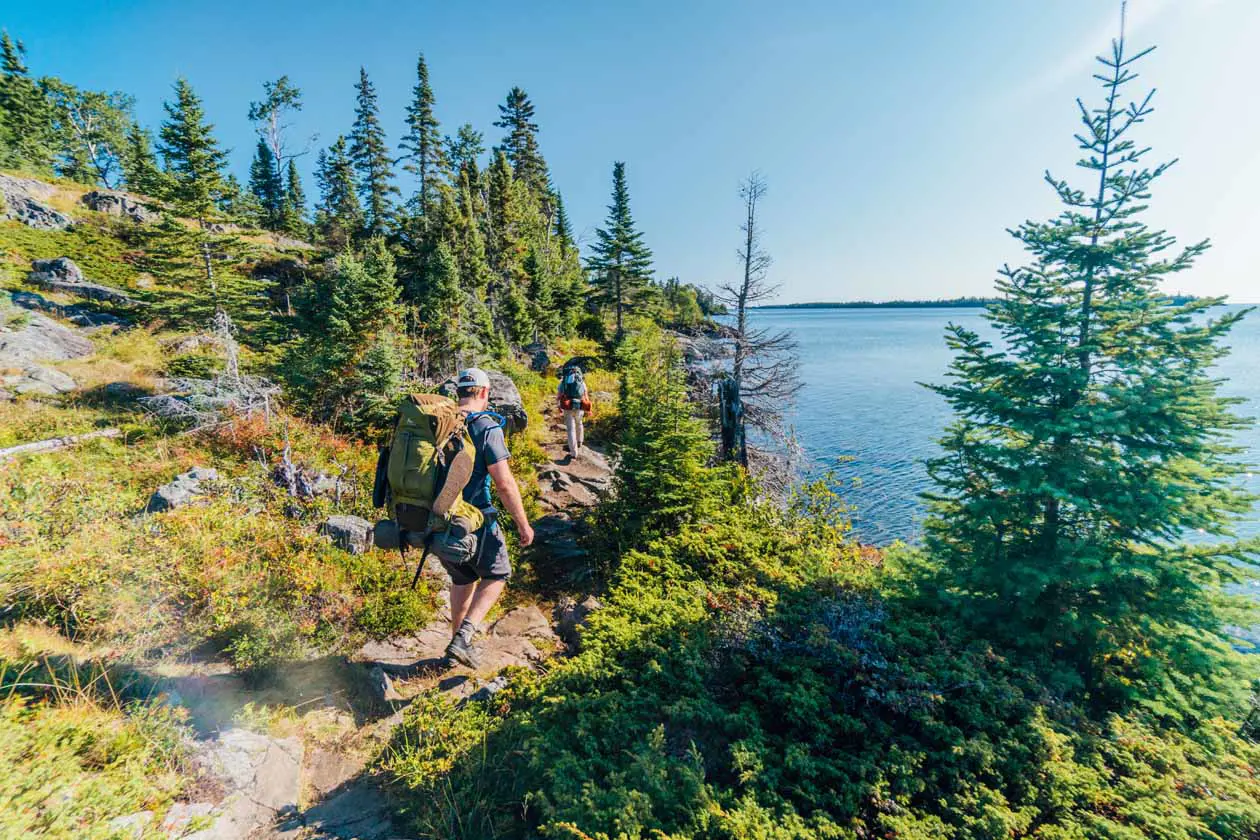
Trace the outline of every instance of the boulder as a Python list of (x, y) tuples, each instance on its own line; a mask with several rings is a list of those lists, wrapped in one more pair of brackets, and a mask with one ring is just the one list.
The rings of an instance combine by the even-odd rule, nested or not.
[(579, 644), (581, 631), (591, 613), (603, 608), (602, 603), (593, 596), (588, 596), (580, 602), (568, 597), (562, 598), (555, 608), (555, 616), (560, 637), (567, 643), (571, 645)]
[(3, 377), (4, 384), (18, 394), (45, 395), (50, 396), (74, 390), (77, 386), (71, 377), (55, 369), (36, 365), (25, 366), (20, 375)]
[(80, 304), (64, 305), (50, 301), (37, 293), (17, 291), (10, 293), (10, 300), (14, 305), (27, 310), (42, 312), (68, 319), (72, 323), (90, 331), (100, 327), (109, 326), (123, 327), (128, 325), (127, 321), (115, 315), (98, 311)]
[(121, 193), (103, 190), (94, 190), (83, 195), (81, 201), (85, 206), (94, 211), (121, 218), (125, 218), (139, 224), (152, 222), (158, 220), (159, 215), (131, 196)]
[(158, 488), (151, 497), (146, 508), (146, 512), (161, 512), (175, 509), (186, 505), (209, 492), (202, 483), (216, 481), (218, 477), (217, 471), (211, 468), (198, 467), (175, 477), (173, 481)]
[(69, 228), (73, 223), (69, 217), (53, 208), (48, 202), (55, 194), (55, 187), (37, 180), (0, 174), (0, 219), (15, 220), (30, 227), (42, 230), (63, 230)]
[(53, 259), (37, 260), (32, 261), (32, 270), (28, 275), (28, 282), (47, 290), (69, 294), (91, 300), (121, 305), (134, 305), (138, 303), (122, 290), (87, 281), (79, 267), (69, 257), (58, 257)]
[(94, 349), (91, 341), (74, 330), (60, 324), (40, 312), (32, 312), (23, 319), (23, 323), (12, 329), (0, 328), (0, 367), (20, 367), (24, 364), (45, 360), (60, 361), (90, 355)]
[[(515, 384), (508, 376), (497, 371), (485, 370), (490, 383), (489, 409), (500, 414), (506, 419), (506, 431), (513, 433), (522, 431), (527, 427), (528, 419), (520, 393)], [(439, 388), (439, 393), (454, 398), (456, 394), (456, 382), (454, 378), (449, 378)]]
[(555, 634), (547, 618), (535, 604), (511, 609), (492, 625), (489, 632), (495, 636), (508, 636), (549, 640), (554, 640)]
[(484, 702), (489, 700), (509, 685), (508, 679), (504, 675), (499, 675), (471, 694), (467, 699), (473, 702)]
[(332, 515), (320, 527), (320, 533), (330, 537), (335, 545), (343, 550), (356, 555), (365, 553), (371, 545), (373, 525), (361, 517), (349, 515)]

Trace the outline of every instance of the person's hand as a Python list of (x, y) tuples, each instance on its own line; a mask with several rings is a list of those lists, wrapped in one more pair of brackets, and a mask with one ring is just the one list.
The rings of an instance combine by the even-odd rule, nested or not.
[(530, 524), (527, 522), (518, 527), (519, 543), (521, 547), (528, 547), (534, 542), (534, 530)]

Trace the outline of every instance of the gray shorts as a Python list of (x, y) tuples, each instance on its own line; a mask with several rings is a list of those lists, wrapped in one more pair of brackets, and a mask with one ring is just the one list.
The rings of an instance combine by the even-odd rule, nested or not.
[(478, 531), (478, 549), (474, 561), (469, 563), (450, 563), (439, 558), (454, 585), (468, 585), (481, 580), (508, 580), (511, 575), (511, 567), (505, 539), (502, 531), (497, 521), (492, 521)]

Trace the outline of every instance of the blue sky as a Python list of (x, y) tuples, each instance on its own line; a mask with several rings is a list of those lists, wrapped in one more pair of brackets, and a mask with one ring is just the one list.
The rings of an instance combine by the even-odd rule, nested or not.
[[(392, 143), (399, 139), (419, 51), (426, 54), (445, 131), (469, 121), (495, 143), (501, 133), (491, 125), (508, 88), (520, 84), (535, 102), (541, 145), (579, 233), (590, 239), (604, 216), (613, 160), (626, 160), (634, 213), (656, 255), (657, 274), (713, 286), (735, 274), (739, 219), (738, 181), (756, 168), (770, 184), (762, 221), (783, 301), (945, 296), (987, 293), (1000, 263), (1020, 258), (1005, 229), (1056, 209), (1041, 173), (1068, 174), (1074, 159), (1075, 95), (1097, 99), (1090, 56), (1106, 48), (1119, 16), (1114, 0), (1031, 2), (913, 0), (802, 2), (477, 3), (217, 0), (212, 3), (6, 0), (0, 23), (27, 44), (31, 69), (89, 87), (125, 90), (135, 96), (140, 120), (156, 127), (173, 79), (184, 74), (200, 94), (242, 178), (255, 142), (245, 112), (264, 81), (286, 73), (304, 92), (306, 106), (295, 129), (325, 145), (350, 128), (359, 65), (365, 65), (376, 86)], [(1212, 237), (1214, 248), (1173, 290), (1260, 301), (1260, 109), (1255, 104), (1260, 68), (1260, 4), (1250, 0), (1130, 0), (1130, 35), (1134, 45), (1160, 45), (1140, 68), (1144, 81), (1158, 87), (1157, 110), (1141, 135), (1157, 156), (1181, 158), (1157, 189), (1150, 219), (1186, 241)], [(309, 194), (313, 153), (302, 160)]]

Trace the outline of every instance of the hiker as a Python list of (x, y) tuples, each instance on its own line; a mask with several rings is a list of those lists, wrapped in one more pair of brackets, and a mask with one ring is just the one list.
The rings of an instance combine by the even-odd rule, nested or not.
[(478, 547), (474, 562), (461, 564), (442, 563), (452, 581), (450, 596), (452, 639), (446, 650), (447, 656), (471, 668), (478, 667), (478, 657), (471, 644), (481, 622), (503, 592), (511, 573), (511, 568), (506, 543), (491, 500), (491, 484), (514, 522), (522, 548), (533, 543), (534, 532), (527, 518), (519, 489), (510, 468), (502, 418), (488, 410), (490, 381), (485, 371), (474, 367), (459, 372), (456, 383), (459, 409), (464, 413), (467, 432), (476, 450), (472, 474), (463, 490), (463, 499), (481, 511), (486, 521), (478, 533)]
[(584, 443), (584, 433), (583, 414), (591, 411), (592, 406), (581, 367), (577, 365), (570, 365), (563, 370), (557, 392), (567, 434), (567, 449), (570, 457), (577, 457)]

